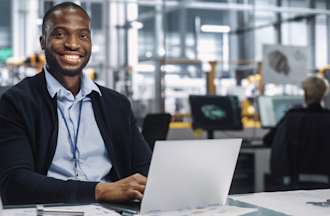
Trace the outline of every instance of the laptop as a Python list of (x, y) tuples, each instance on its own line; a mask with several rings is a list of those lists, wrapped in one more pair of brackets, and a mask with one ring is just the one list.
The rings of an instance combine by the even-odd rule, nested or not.
[(117, 204), (109, 207), (120, 212), (145, 214), (152, 213), (157, 213), (165, 211), (172, 211), (189, 208), (197, 208), (213, 206), (220, 206), (225, 204), (228, 195), (242, 140), (242, 139), (211, 139), (207, 140), (187, 140), (165, 141), (156, 141), (149, 171), (146, 187), (140, 209), (140, 203), (133, 202), (125, 205)]
[(3, 209), (1, 195), (0, 197), (0, 216), (2, 216), (2, 211)]

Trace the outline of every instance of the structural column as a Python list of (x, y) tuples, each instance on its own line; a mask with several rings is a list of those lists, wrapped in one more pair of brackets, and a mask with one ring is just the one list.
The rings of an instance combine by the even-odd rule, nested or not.
[[(275, 26), (276, 40), (277, 44), (282, 44), (282, 23), (281, 25), (282, 19), (282, 15), (279, 11), (276, 15), (276, 22), (277, 24)], [(282, 5), (282, 0), (276, 0), (276, 5), (277, 7), (281, 7)]]
[[(314, 71), (316, 67), (316, 61), (315, 57), (316, 49), (316, 18), (317, 17), (313, 16), (307, 19), (307, 33), (308, 35), (307, 40), (307, 44), (309, 51), (308, 50), (309, 56), (309, 67), (310, 71)], [(315, 0), (307, 0), (307, 6), (310, 8), (315, 8), (316, 4)]]
[(179, 25), (180, 43), (180, 57), (184, 59), (185, 57), (186, 59), (186, 45), (187, 23), (187, 7), (186, 9), (187, 0), (182, 0), (181, 2), (180, 0), (180, 5), (179, 12), (180, 10), (179, 17)]
[[(238, 47), (237, 45), (238, 51), (238, 60), (253, 60), (255, 57), (255, 40), (254, 31), (249, 31), (245, 32), (243, 31), (237, 33)], [(238, 29), (244, 29), (251, 26), (252, 22), (254, 26), (254, 16), (253, 12), (242, 11), (238, 11), (240, 12), (237, 12), (237, 23)], [(237, 0), (237, 3), (247, 3), (250, 1), (242, 0)], [(252, 3), (254, 2), (253, 0)]]
[[(124, 70), (128, 70), (125, 67), (124, 69), (127, 56), (125, 52), (125, 33), (123, 28), (126, 24), (125, 15), (125, 7), (124, 3), (115, 1), (108, 0), (104, 0), (104, 26), (103, 26), (105, 38), (105, 58), (104, 69), (106, 86), (111, 88), (115, 88), (120, 92), (124, 93), (124, 81), (123, 76)], [(121, 86), (115, 86), (116, 82)], [(114, 80), (116, 76), (118, 80)]]
[(111, 69), (111, 65), (112, 59), (116, 57), (111, 57), (110, 53), (114, 50), (114, 45), (111, 46), (112, 39), (111, 34), (111, 26), (110, 21), (111, 23), (111, 18), (112, 13), (110, 0), (104, 0), (103, 5), (103, 26), (105, 41), (105, 59), (103, 67), (104, 78), (105, 80), (105, 84), (107, 87), (114, 88), (114, 81), (113, 72)]
[(163, 18), (163, 9), (164, 11), (163, 5), (156, 5), (155, 8), (156, 13), (155, 17), (154, 48), (154, 52), (153, 54), (155, 66), (155, 70), (154, 79), (155, 80), (154, 87), (155, 91), (154, 100), (155, 101), (154, 106), (154, 111), (157, 112), (163, 112), (164, 110), (164, 98), (163, 91), (164, 93), (163, 77), (161, 65), (161, 59), (163, 59), (165, 55), (164, 37)]
[(24, 0), (12, 0), (12, 32), (13, 40), (12, 38), (13, 50), (13, 56), (22, 58), (27, 56), (36, 51), (36, 50), (40, 50), (39, 40), (38, 40), (40, 32), (39, 33), (38, 18), (38, 0), (32, 0), (28, 1)]
[[(330, 15), (327, 15), (326, 19), (327, 33), (327, 64), (330, 64)], [(326, 1), (328, 11), (329, 9), (330, 11), (330, 1)]]

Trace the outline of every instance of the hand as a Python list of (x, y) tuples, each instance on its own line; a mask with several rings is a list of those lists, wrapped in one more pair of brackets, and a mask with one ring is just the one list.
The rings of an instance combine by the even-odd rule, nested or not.
[(142, 200), (144, 191), (147, 179), (146, 177), (140, 174), (135, 174), (115, 182), (109, 183), (98, 183), (96, 186), (95, 193), (96, 199), (97, 201), (116, 202), (121, 202), (136, 199)]

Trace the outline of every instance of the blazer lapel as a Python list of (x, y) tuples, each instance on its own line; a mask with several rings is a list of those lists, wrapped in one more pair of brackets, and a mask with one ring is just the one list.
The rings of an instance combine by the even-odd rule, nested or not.
[[(114, 132), (112, 127), (110, 123), (106, 121), (105, 114), (105, 106), (104, 102), (97, 92), (93, 91), (89, 96), (90, 96), (92, 103), (93, 110), (96, 122), (100, 131), (102, 137), (104, 141), (105, 145), (110, 157), (110, 160), (114, 169), (115, 174), (119, 179), (120, 175), (119, 174), (117, 160), (118, 162), (117, 154), (116, 156), (115, 151), (113, 143), (110, 137), (114, 137)], [(111, 113), (113, 113), (109, 104), (108, 107), (106, 111), (108, 116), (110, 116), (110, 120), (114, 118), (111, 118)]]
[(49, 112), (51, 119), (49, 119), (50, 123), (46, 125), (48, 126), (49, 124), (49, 128), (51, 132), (48, 142), (48, 149), (46, 154), (46, 158), (44, 158), (44, 161), (46, 161), (45, 165), (43, 168), (43, 172), (46, 174), (52, 162), (53, 158), (55, 154), (57, 144), (58, 128), (57, 106), (56, 96), (53, 98), (49, 95), (46, 82), (45, 73), (43, 69), (42, 72), (38, 75), (40, 80), (39, 80), (38, 84), (40, 89), (38, 90), (40, 91), (43, 98), (43, 100), (46, 104), (47, 110)]

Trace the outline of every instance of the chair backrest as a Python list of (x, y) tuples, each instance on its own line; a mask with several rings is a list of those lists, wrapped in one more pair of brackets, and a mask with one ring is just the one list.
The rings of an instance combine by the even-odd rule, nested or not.
[(1, 97), (8, 89), (12, 87), (13, 86), (0, 86), (0, 99)]
[(329, 134), (330, 128), (330, 112), (325, 110), (324, 112), (289, 112), (286, 116), (284, 120), (279, 126), (274, 138), (272, 146), (272, 151), (271, 164), (272, 174), (285, 176), (285, 175), (290, 176), (292, 183), (299, 182), (298, 178), (300, 174), (318, 174), (330, 176), (330, 138)]
[(155, 113), (151, 114), (147, 114), (143, 121), (142, 132), (142, 134), (149, 145), (150, 145), (151, 149), (153, 149), (155, 141), (158, 140), (166, 140), (167, 134), (169, 129), (169, 125), (171, 120), (171, 115), (168, 113)]

